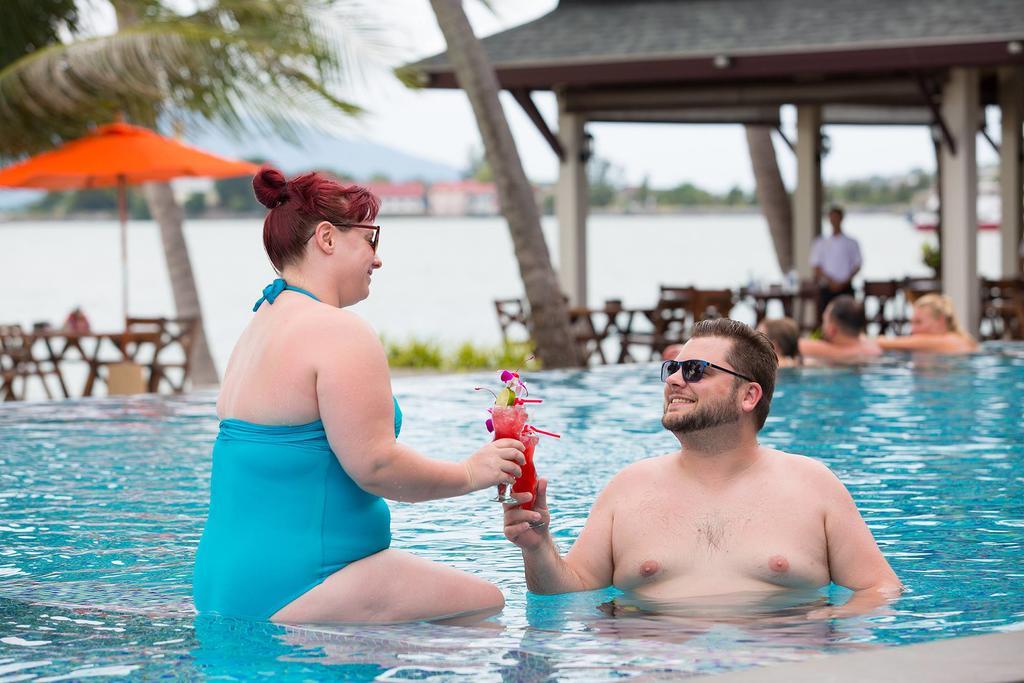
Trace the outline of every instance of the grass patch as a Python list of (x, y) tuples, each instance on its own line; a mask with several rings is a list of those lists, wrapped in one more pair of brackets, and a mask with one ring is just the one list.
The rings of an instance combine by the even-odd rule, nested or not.
[(536, 359), (527, 361), (534, 351), (532, 342), (515, 342), (494, 346), (476, 345), (470, 342), (465, 342), (452, 349), (447, 349), (437, 341), (413, 338), (401, 342), (382, 337), (382, 342), (387, 354), (389, 365), (394, 368), (433, 369), (441, 371), (461, 371), (505, 368), (512, 369), (521, 368), (533, 370), (540, 369), (541, 365)]

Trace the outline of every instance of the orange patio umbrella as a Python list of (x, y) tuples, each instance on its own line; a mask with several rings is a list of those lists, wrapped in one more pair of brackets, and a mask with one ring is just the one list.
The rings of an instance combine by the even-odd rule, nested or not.
[(126, 319), (128, 308), (127, 223), (126, 187), (152, 181), (165, 181), (184, 176), (222, 178), (256, 173), (258, 166), (247, 162), (220, 157), (160, 135), (148, 129), (122, 123), (114, 123), (98, 127), (88, 135), (0, 170), (0, 187), (57, 190), (69, 190), (117, 187), (121, 234), (122, 281), (122, 303)]

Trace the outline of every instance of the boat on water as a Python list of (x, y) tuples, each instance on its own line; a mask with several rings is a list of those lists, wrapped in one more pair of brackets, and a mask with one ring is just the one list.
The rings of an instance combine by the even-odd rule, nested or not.
[[(998, 185), (992, 186), (984, 182), (979, 188), (977, 199), (978, 230), (999, 230), (1001, 223), (1001, 201)], [(926, 231), (935, 231), (938, 225), (939, 211), (939, 201), (937, 195), (929, 194), (922, 208), (910, 211), (907, 218), (917, 230)]]

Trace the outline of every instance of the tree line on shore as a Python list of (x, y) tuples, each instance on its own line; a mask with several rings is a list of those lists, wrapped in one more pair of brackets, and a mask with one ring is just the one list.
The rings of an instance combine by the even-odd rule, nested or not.
[[(652, 188), (646, 178), (639, 186), (630, 186), (619, 178), (610, 162), (595, 158), (590, 169), (590, 207), (599, 210), (639, 212), (684, 209), (738, 209), (759, 206), (754, 192), (735, 186), (724, 192), (716, 192), (686, 181), (670, 188)], [(934, 187), (934, 174), (916, 169), (900, 176), (874, 176), (825, 185), (826, 201), (852, 207), (888, 207), (901, 210), (909, 208), (917, 197)], [(194, 192), (184, 200), (183, 207), (189, 218), (229, 215), (261, 215), (266, 209), (254, 199), (250, 178), (240, 177), (215, 181), (212, 193)], [(25, 216), (52, 218), (117, 212), (116, 193), (110, 188), (68, 192), (50, 192), (23, 210)], [(134, 219), (146, 220), (150, 218), (147, 202), (139, 193), (129, 192), (129, 215)], [(545, 212), (554, 212), (553, 192), (546, 191), (543, 202)], [(378, 174), (363, 181), (377, 183), (390, 181), (386, 176)], [(479, 173), (466, 173), (465, 177), (480, 179)]]

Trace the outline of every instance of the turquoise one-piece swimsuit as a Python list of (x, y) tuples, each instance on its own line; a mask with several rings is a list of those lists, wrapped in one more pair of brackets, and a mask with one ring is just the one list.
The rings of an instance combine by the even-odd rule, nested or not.
[[(196, 554), (193, 588), (194, 602), (198, 611), (233, 617), (265, 620), (346, 565), (390, 547), (390, 511), (384, 499), (363, 490), (347, 474), (332, 451), (321, 420), (297, 426), (269, 426), (233, 419), (222, 420), (214, 446), (208, 519)], [(279, 279), (265, 289), (254, 310), (265, 301), (271, 305), (282, 290), (289, 290), (316, 297)], [(403, 416), (395, 401), (395, 433), (397, 438)]]

